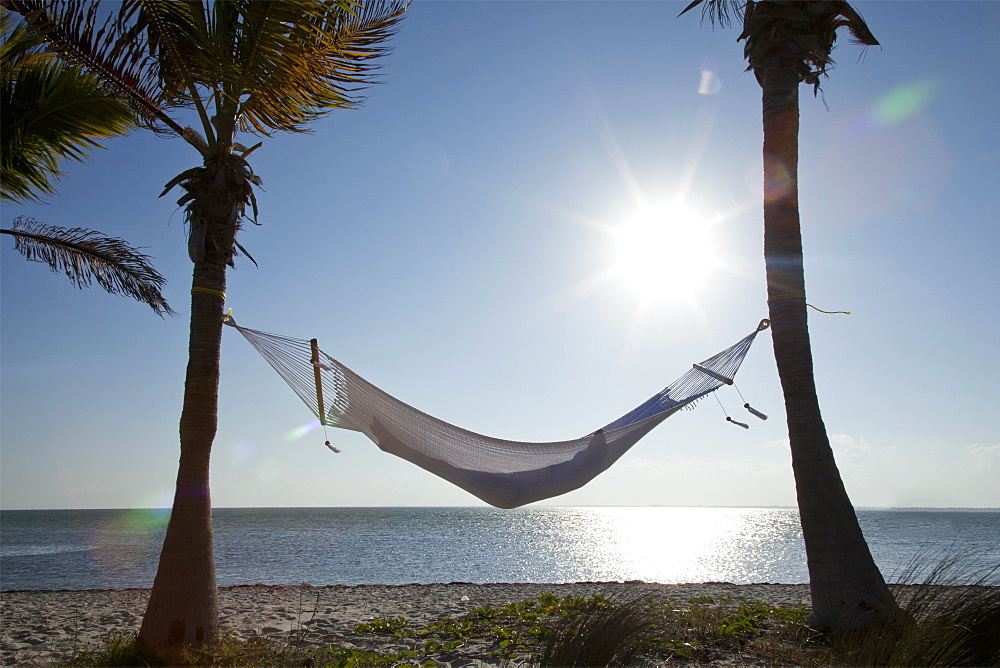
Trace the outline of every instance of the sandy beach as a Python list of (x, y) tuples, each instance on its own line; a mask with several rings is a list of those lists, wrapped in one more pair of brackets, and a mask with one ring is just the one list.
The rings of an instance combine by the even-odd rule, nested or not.
[[(458, 583), (421, 585), (301, 586), (252, 585), (220, 588), (221, 627), (242, 637), (263, 636), (321, 646), (330, 645), (376, 651), (402, 651), (410, 648), (406, 639), (354, 634), (354, 626), (373, 617), (402, 616), (415, 625), (451, 615), (456, 616), (485, 605), (495, 606), (536, 597), (544, 590), (560, 597), (602, 595), (607, 597), (651, 595), (683, 601), (697, 595), (761, 601), (776, 605), (797, 606), (809, 604), (809, 585), (743, 584), (716, 583), (665, 585), (636, 582), (622, 583), (584, 583), (562, 584), (476, 584)], [(39, 665), (66, 661), (87, 644), (98, 644), (108, 633), (138, 631), (150, 590), (143, 589), (120, 590), (54, 591), (12, 591), (0, 593), (1, 664)], [(463, 646), (455, 661), (489, 661), (489, 647)]]

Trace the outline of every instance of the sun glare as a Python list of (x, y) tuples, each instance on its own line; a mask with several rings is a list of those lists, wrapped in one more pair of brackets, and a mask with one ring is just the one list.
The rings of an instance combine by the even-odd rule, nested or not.
[(679, 297), (689, 299), (708, 276), (717, 263), (711, 235), (712, 221), (681, 204), (670, 204), (644, 207), (615, 231), (616, 249), (613, 273), (631, 291), (644, 301), (650, 302)]

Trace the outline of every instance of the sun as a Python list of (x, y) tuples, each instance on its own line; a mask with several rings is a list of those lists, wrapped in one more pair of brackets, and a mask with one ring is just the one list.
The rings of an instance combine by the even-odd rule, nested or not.
[(679, 297), (691, 299), (716, 267), (718, 262), (712, 236), (713, 221), (680, 202), (644, 206), (613, 232), (615, 239), (615, 256), (612, 274), (643, 302), (656, 302)]

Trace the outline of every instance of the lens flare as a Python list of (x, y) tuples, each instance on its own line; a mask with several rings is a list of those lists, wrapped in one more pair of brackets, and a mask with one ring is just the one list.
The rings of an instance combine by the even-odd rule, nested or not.
[(703, 62), (700, 72), (700, 79), (698, 89), (698, 93), (702, 95), (712, 95), (719, 92), (721, 88), (721, 83), (715, 70), (714, 64), (707, 60)]
[(933, 96), (937, 88), (936, 84), (931, 81), (913, 81), (895, 87), (879, 99), (875, 104), (870, 113), (871, 124), (879, 129), (895, 125), (911, 117), (924, 107)]
[(319, 420), (314, 420), (306, 424), (295, 428), (294, 428), (285, 435), (284, 440), (286, 442), (294, 441), (317, 429), (321, 424)]
[(170, 511), (162, 508), (100, 511), (97, 520), (82, 529), (81, 533), (93, 574), (108, 584), (124, 574), (132, 577), (149, 572), (150, 565), (156, 554), (169, 519)]
[[(133, 509), (126, 512), (121, 521), (121, 526), (130, 530), (137, 531), (150, 531), (159, 528), (166, 527), (169, 520), (170, 513), (169, 506), (169, 493), (165, 495), (167, 505), (155, 507)], [(163, 498), (161, 496), (156, 503), (164, 503)]]
[(229, 442), (227, 449), (229, 455), (236, 463), (243, 463), (252, 459), (256, 449), (252, 442), (244, 440)]
[(770, 177), (764, 184), (764, 194), (765, 200), (770, 200), (781, 197), (787, 194), (792, 186), (792, 178), (787, 168), (782, 164), (776, 164)]
[(173, 489), (165, 488), (148, 492), (141, 496), (135, 504), (135, 517), (145, 521), (155, 517), (164, 516), (163, 522), (165, 523), (169, 515), (169, 509), (171, 508), (173, 499)]

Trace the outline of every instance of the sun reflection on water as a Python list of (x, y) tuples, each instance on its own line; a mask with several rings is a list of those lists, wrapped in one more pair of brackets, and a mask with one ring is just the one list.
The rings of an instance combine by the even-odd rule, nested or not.
[(727, 573), (727, 580), (740, 582), (765, 581), (771, 573), (781, 572), (785, 561), (799, 559), (801, 555), (801, 535), (796, 514), (789, 510), (762, 511), (758, 509), (698, 508), (607, 508), (562, 509), (551, 529), (550, 540), (539, 549), (553, 559), (561, 559), (563, 569), (572, 561), (561, 546), (573, 545), (578, 555), (581, 545), (587, 545), (585, 561), (576, 560), (574, 572), (566, 573), (569, 579), (600, 580), (636, 579), (662, 583), (699, 582), (718, 578), (720, 573)]

